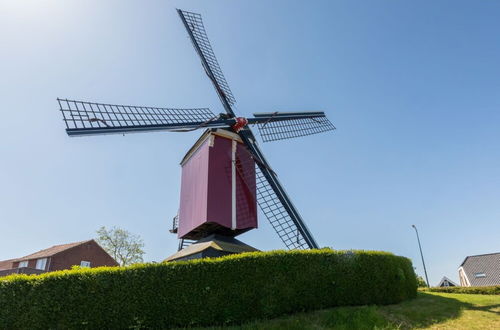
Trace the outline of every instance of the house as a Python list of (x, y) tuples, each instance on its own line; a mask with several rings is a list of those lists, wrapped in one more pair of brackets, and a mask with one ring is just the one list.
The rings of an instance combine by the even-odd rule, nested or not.
[(459, 285), (451, 280), (445, 276), (441, 279), (441, 280), (437, 286), (438, 287), (448, 287), (459, 286)]
[(118, 264), (98, 243), (93, 240), (84, 241), (54, 246), (23, 257), (19, 258), (0, 261), (0, 276), (4, 276), (15, 273), (30, 274), (38, 274), (52, 271), (68, 269), (75, 265), (83, 267), (118, 266)]
[(458, 269), (461, 286), (487, 286), (500, 285), (500, 251), (499, 253), (495, 253), (471, 256), (467, 256)]

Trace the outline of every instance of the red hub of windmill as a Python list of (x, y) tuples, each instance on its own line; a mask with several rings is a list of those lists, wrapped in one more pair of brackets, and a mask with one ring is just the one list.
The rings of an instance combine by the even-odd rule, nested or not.
[(237, 117), (235, 118), (236, 122), (232, 127), (233, 130), (237, 133), (242, 129), (248, 124), (248, 120), (246, 118), (242, 117)]

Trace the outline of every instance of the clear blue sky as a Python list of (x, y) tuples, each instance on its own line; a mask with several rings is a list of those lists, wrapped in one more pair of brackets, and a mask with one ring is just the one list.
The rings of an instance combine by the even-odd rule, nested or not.
[[(423, 273), (412, 223), (418, 225), (432, 285), (445, 275), (457, 281), (457, 268), (465, 256), (500, 251), (500, 3), (496, 1), (146, 1), (4, 1), (0, 2), (0, 218), (1, 222), (0, 259), (22, 256), (48, 246), (91, 238), (101, 225), (122, 227), (143, 237), (146, 245), (146, 260), (161, 260), (176, 251), (177, 238), (168, 231), (179, 204), (180, 160), (200, 133), (158, 133), (78, 138), (66, 137), (55, 97), (65, 97), (99, 102), (176, 107), (209, 107), (216, 113), (222, 109), (174, 9), (178, 7), (201, 13), (216, 53), (237, 101), (237, 111), (241, 116), (263, 111), (324, 110), (337, 128), (336, 132), (261, 145), (263, 149), (320, 245), (341, 249), (384, 250), (412, 258), (419, 274)], [(264, 250), (284, 247), (262, 216), (259, 229), (239, 237), (244, 241)]]

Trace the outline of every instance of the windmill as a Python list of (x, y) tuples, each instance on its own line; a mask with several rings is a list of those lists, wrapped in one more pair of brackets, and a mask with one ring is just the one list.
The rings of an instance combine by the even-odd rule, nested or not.
[[(177, 9), (180, 18), (200, 59), (205, 72), (215, 88), (225, 112), (215, 116), (208, 108), (193, 108), (187, 109), (118, 105), (62, 99), (58, 100), (68, 136), (74, 136), (163, 131), (179, 132), (205, 129), (204, 133), (189, 151), (181, 162), (182, 170), (180, 208), (172, 230), (180, 238), (179, 253), (171, 259), (179, 259), (195, 255), (202, 256), (201, 250), (218, 250), (219, 254), (235, 253), (234, 245), (244, 245), (233, 237), (257, 227), (257, 204), (288, 249), (299, 249), (318, 248), (318, 245), (260, 149), (250, 126), (256, 126), (264, 142), (286, 139), (319, 133), (336, 129), (323, 112), (289, 112), (255, 113), (253, 118), (237, 117), (233, 109), (236, 101), (222, 72), (205, 31), (201, 15)], [(183, 251), (196, 245), (202, 247), (198, 254)], [(186, 247), (187, 242), (196, 243)]]

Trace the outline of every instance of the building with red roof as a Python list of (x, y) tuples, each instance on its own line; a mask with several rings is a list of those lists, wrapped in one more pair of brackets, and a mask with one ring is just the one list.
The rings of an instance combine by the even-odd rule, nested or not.
[(118, 263), (97, 243), (92, 239), (90, 240), (53, 246), (28, 255), (20, 258), (5, 260), (0, 262), (0, 276), (18, 273), (29, 274), (38, 274), (52, 271), (68, 269), (75, 265), (83, 267), (118, 266)]

